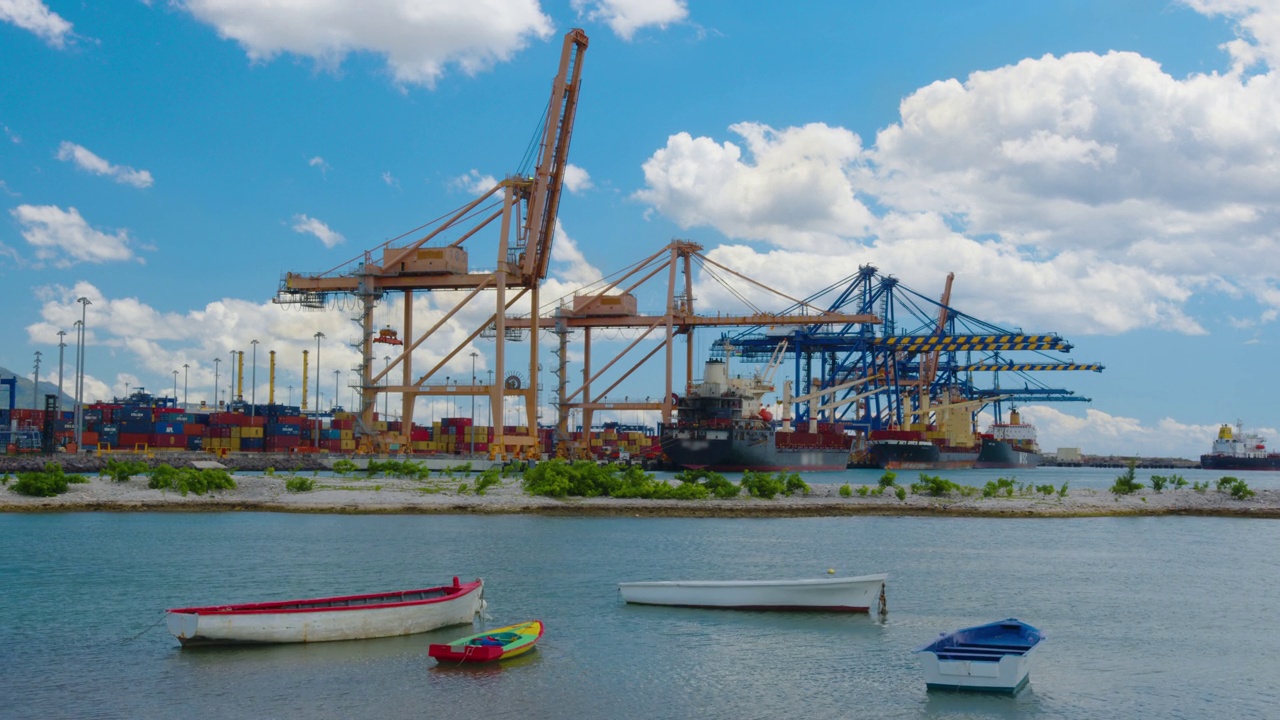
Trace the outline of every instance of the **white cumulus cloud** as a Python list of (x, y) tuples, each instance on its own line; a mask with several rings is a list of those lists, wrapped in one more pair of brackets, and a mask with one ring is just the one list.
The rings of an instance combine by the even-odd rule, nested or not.
[(643, 165), (646, 187), (635, 195), (683, 227), (713, 226), (733, 238), (769, 241), (782, 247), (813, 248), (840, 238), (864, 235), (873, 215), (855, 195), (862, 149), (859, 137), (850, 131), (817, 123), (779, 130), (757, 123), (738, 123), (729, 128), (745, 141), (745, 148), (730, 142), (718, 143), (707, 137), (694, 138), (687, 133), (676, 134)]
[(66, 210), (52, 205), (39, 206), (23, 204), (9, 211), (21, 227), (22, 237), (34, 248), (37, 260), (50, 262), (59, 267), (68, 267), (79, 262), (99, 263), (130, 260), (136, 258), (130, 247), (131, 240), (126, 230), (120, 230), (113, 234), (97, 230), (91, 227), (74, 206)]
[(1236, 22), (1238, 38), (1224, 45), (1234, 60), (1233, 72), (1239, 72), (1260, 62), (1265, 62), (1271, 69), (1280, 68), (1280, 6), (1273, 0), (1181, 0), (1189, 7), (1207, 16), (1223, 16), (1231, 18)]
[(478, 170), (472, 169), (466, 174), (456, 177), (449, 181), (448, 187), (474, 195), (480, 195), (489, 191), (498, 183), (497, 179), (491, 175), (481, 175)]
[(67, 37), (72, 33), (72, 24), (50, 10), (47, 5), (39, 0), (0, 0), (0, 21), (7, 22), (35, 34), (53, 47), (61, 48), (65, 46)]
[(181, 0), (181, 5), (196, 18), (215, 27), (222, 37), (237, 41), (254, 61), (267, 61), (284, 52), (312, 58), (322, 65), (336, 69), (348, 54), (367, 52), (384, 57), (397, 83), (432, 86), (452, 65), (471, 75), (509, 59), (534, 39), (544, 39), (552, 33), (552, 21), (542, 12), (537, 0), (367, 0), (355, 4), (328, 0), (293, 0), (266, 4), (257, 0)]
[(637, 31), (643, 28), (653, 26), (664, 29), (670, 24), (681, 21), (689, 15), (686, 0), (572, 0), (571, 7), (588, 20), (602, 22), (609, 26), (617, 35), (625, 40), (631, 40)]
[(593, 184), (589, 174), (586, 170), (571, 163), (566, 165), (564, 175), (564, 183), (565, 187), (570, 193), (577, 194), (593, 187)]
[(95, 174), (109, 177), (120, 183), (140, 188), (150, 187), (153, 183), (153, 177), (148, 170), (137, 170), (131, 167), (111, 164), (83, 146), (64, 140), (60, 145), (56, 156), (59, 160), (72, 162), (82, 169)]
[[(1259, 307), (1258, 318), (1239, 322), (1270, 323), (1280, 316), (1280, 125), (1280, 75), (1207, 74), (1173, 78), (1155, 62), (1134, 53), (1050, 55), (921, 87), (901, 102), (899, 121), (883, 129), (865, 151), (857, 134), (819, 124), (777, 129), (749, 122), (731, 126), (745, 144), (678, 133), (644, 163), (645, 185), (634, 196), (682, 227), (711, 227), (732, 240), (764, 241), (772, 247), (731, 246), (736, 261), (760, 270), (758, 277), (800, 291), (800, 269), (836, 278), (852, 274), (859, 263), (872, 262), (923, 292), (939, 286), (947, 271), (957, 272), (957, 287), (976, 287), (965, 309), (998, 322), (1031, 323), (1059, 331), (1117, 333), (1148, 326), (1199, 335), (1206, 327), (1187, 310), (1196, 298), (1216, 294), (1251, 297)], [(1019, 304), (1007, 302), (1008, 288), (1021, 288)], [(1250, 19), (1280, 17), (1257, 10)]]
[(345, 238), (339, 233), (328, 227), (324, 222), (303, 214), (298, 214), (293, 217), (294, 222), (292, 229), (296, 232), (303, 234), (310, 234), (319, 239), (326, 248), (332, 248), (339, 244), (345, 242)]

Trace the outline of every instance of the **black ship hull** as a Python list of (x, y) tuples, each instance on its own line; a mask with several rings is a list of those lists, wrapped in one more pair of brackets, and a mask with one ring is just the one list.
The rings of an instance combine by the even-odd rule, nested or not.
[(1004, 440), (998, 440), (984, 437), (974, 467), (982, 469), (1031, 469), (1039, 466), (1042, 458), (1038, 452), (1019, 449), (1009, 442)]
[(1271, 471), (1280, 470), (1280, 455), (1275, 454), (1253, 457), (1240, 457), (1228, 455), (1212, 454), (1201, 455), (1200, 461), (1202, 469), (1217, 470)]
[(790, 442), (780, 442), (780, 433), (770, 429), (696, 429), (664, 428), (662, 432), (662, 449), (673, 467), (685, 469), (704, 469), (718, 472), (761, 471), (840, 471), (846, 469), (849, 460), (852, 438), (844, 445), (827, 441), (809, 444)]
[(873, 440), (868, 447), (870, 458), (876, 467), (887, 469), (918, 470), (951, 469), (960, 469), (973, 468), (978, 456), (978, 449), (944, 449), (933, 443), (926, 440), (893, 440)]

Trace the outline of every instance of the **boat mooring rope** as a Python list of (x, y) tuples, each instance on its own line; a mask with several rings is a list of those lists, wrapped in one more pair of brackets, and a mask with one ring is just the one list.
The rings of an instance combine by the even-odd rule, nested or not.
[(878, 611), (880, 615), (887, 615), (887, 605), (885, 585), (882, 583), (879, 599), (879, 607)]
[(142, 631), (135, 635), (122, 641), (121, 644), (126, 644), (137, 639), (147, 632), (164, 622), (167, 614), (163, 612), (159, 620)]

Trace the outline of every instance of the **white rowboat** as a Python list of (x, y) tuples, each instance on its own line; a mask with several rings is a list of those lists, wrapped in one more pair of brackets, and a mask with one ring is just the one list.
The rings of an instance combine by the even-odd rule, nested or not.
[(619, 588), (624, 601), (635, 604), (750, 610), (793, 610), (847, 612), (870, 612), (872, 607), (885, 612), (885, 584), (887, 573), (851, 577), (789, 580), (619, 582)]
[(456, 576), (451, 585), (430, 588), (361, 595), (258, 603), (170, 609), (166, 615), (168, 629), (184, 646), (197, 645), (316, 642), (397, 636), (426, 632), (447, 626), (470, 623), (483, 607), (483, 583), (480, 579), (462, 584)]

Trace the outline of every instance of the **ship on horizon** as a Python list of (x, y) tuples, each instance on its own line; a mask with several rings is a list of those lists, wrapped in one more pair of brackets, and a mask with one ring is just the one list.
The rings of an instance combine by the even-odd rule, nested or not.
[(1218, 435), (1213, 444), (1211, 452), (1200, 457), (1200, 464), (1203, 469), (1224, 470), (1280, 470), (1280, 454), (1268, 452), (1263, 437), (1256, 433), (1245, 433), (1242, 424), (1238, 422), (1235, 430), (1228, 424), (1221, 424)]

